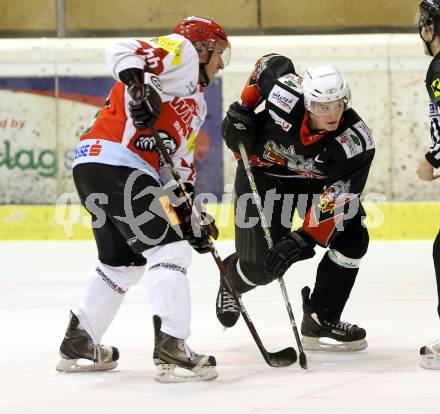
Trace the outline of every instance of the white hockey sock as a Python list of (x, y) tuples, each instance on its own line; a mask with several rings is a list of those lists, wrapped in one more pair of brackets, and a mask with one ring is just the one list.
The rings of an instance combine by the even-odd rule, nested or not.
[(181, 268), (176, 271), (173, 264), (164, 262), (156, 265), (149, 269), (148, 274), (148, 280), (149, 298), (152, 309), (152, 313), (161, 317), (162, 321), (161, 331), (177, 338), (184, 339), (188, 338), (190, 334), (190, 326), (191, 312), (190, 293), (188, 280), (186, 276), (186, 269)]
[(187, 242), (181, 241), (158, 247), (148, 253), (144, 252), (147, 257), (148, 274), (147, 279), (149, 294), (149, 298), (152, 309), (152, 313), (161, 317), (162, 322), (161, 331), (177, 338), (184, 339), (188, 338), (190, 334), (191, 306), (189, 282), (186, 273), (186, 269), (189, 265), (191, 260), (191, 250)]
[(100, 263), (87, 284), (82, 298), (77, 309), (74, 313), (78, 316), (81, 325), (89, 334), (95, 344), (100, 343), (102, 337), (105, 332), (114, 318), (122, 302), (129, 287), (140, 279), (145, 269), (144, 267), (125, 267), (127, 266), (116, 267), (108, 266)]

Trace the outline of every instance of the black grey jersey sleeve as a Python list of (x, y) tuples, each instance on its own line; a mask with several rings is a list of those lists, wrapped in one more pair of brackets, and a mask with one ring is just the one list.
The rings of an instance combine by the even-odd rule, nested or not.
[(430, 131), (432, 143), (425, 156), (428, 162), (435, 168), (440, 168), (440, 118), (439, 107), (440, 103), (438, 104), (431, 102), (429, 111), (430, 123)]
[(440, 54), (437, 54), (433, 59), (428, 69), (425, 82), (427, 91), (430, 99), (429, 113), (430, 123), (430, 132), (432, 143), (429, 149), (425, 155), (425, 157), (430, 164), (435, 168), (440, 168), (440, 110), (439, 112), (440, 104)]

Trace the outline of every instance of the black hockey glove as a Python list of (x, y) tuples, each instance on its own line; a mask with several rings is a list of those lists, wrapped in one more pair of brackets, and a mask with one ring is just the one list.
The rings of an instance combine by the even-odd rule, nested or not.
[[(204, 212), (200, 212), (200, 219), (195, 218), (190, 207), (184, 202), (174, 208), (180, 220), (180, 227), (183, 235), (183, 239), (187, 240), (192, 247), (199, 253), (203, 254), (211, 251), (211, 247), (210, 236), (217, 240), (219, 233), (215, 223), (214, 218)], [(192, 188), (192, 185), (185, 184), (188, 192)]]
[(132, 99), (129, 103), (129, 111), (134, 125), (136, 129), (140, 130), (153, 127), (160, 115), (162, 108), (162, 101), (159, 95), (151, 85), (144, 84), (143, 77), (143, 70), (136, 68), (124, 69), (119, 73), (119, 77), (122, 82), (128, 86), (128, 92)]
[(295, 262), (312, 258), (315, 254), (314, 248), (316, 244), (304, 231), (300, 229), (285, 236), (276, 243), (274, 245), (270, 250), (266, 258), (265, 267), (266, 274), (274, 279), (282, 277), (289, 267)]
[(255, 139), (256, 123), (256, 117), (255, 113), (238, 102), (234, 102), (230, 106), (222, 123), (221, 132), (228, 148), (235, 152), (239, 152), (238, 144), (242, 142), (248, 154), (250, 154)]
[(210, 252), (212, 248), (212, 244), (210, 241), (210, 236), (217, 240), (218, 234), (218, 230), (212, 217), (206, 213), (202, 212), (201, 215), (202, 224), (200, 224), (197, 221), (186, 206), (182, 208), (185, 213), (181, 213), (182, 209), (179, 209), (178, 215), (181, 220), (180, 228), (181, 228), (184, 240), (187, 240), (194, 250), (201, 254)]

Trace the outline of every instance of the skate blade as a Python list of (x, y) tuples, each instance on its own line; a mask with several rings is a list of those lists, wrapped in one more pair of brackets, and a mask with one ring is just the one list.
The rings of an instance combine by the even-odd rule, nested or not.
[[(173, 364), (162, 364), (157, 366), (157, 370), (155, 375), (154, 380), (161, 383), (170, 383), (193, 382), (206, 381), (215, 379), (218, 375), (216, 370), (214, 366), (200, 367), (196, 367), (191, 370), (187, 370), (179, 367)], [(193, 373), (188, 375), (188, 372), (192, 372)]]
[(56, 367), (57, 372), (71, 373), (86, 372), (106, 371), (111, 370), (117, 367), (117, 361), (113, 361), (105, 363), (93, 363), (92, 361), (85, 359), (69, 359), (61, 358)]
[(330, 338), (322, 337), (312, 337), (302, 336), (302, 343), (304, 350), (311, 351), (338, 352), (357, 352), (366, 349), (368, 345), (367, 341), (365, 339), (357, 340), (359, 341), (345, 342), (337, 341)]
[(421, 355), (420, 366), (425, 369), (436, 370), (440, 370), (440, 356), (438, 355), (429, 354), (425, 355)]

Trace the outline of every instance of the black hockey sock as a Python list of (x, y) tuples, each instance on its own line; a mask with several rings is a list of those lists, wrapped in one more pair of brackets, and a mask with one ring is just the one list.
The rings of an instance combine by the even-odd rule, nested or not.
[(342, 312), (348, 299), (356, 278), (359, 268), (347, 268), (340, 266), (331, 260), (327, 251), (319, 265), (317, 271), (317, 275), (314, 289), (311, 298), (312, 307), (326, 319), (340, 319)]
[(440, 231), (439, 231), (434, 242), (433, 247), (433, 258), (436, 277), (437, 288), (438, 296), (438, 305), (437, 309), (440, 318)]

